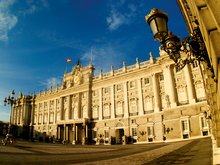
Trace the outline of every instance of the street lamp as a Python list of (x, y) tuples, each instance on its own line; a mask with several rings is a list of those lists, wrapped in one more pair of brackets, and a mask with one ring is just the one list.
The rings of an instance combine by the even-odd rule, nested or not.
[(4, 102), (4, 106), (7, 106), (5, 105), (10, 104), (10, 111), (9, 122), (8, 131), (6, 137), (6, 138), (12, 135), (10, 135), (11, 120), (11, 116), (13, 105), (15, 102), (16, 101), (14, 97), (15, 93), (15, 92), (13, 89), (11, 93), (8, 97), (5, 97)]
[[(168, 31), (168, 27), (167, 25), (168, 19), (168, 15), (161, 10), (156, 9), (152, 9), (151, 11), (145, 18), (150, 27), (155, 39), (161, 43), (161, 50), (164, 50), (180, 69), (181, 69), (188, 63), (192, 63), (195, 61), (199, 61), (197, 62), (203, 61), (207, 62), (208, 67), (210, 67), (210, 63), (202, 36), (199, 28), (198, 27), (194, 28), (192, 33), (181, 42), (179, 37), (175, 35)], [(198, 24), (197, 20), (195, 22)]]

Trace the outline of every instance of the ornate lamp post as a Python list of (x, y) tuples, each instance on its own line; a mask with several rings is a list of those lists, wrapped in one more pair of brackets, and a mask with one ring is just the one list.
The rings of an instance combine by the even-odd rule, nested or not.
[(202, 36), (200, 31), (198, 27), (194, 28), (192, 33), (181, 42), (179, 37), (175, 35), (168, 31), (168, 27), (167, 25), (168, 19), (168, 15), (161, 10), (156, 9), (152, 9), (151, 11), (145, 18), (150, 27), (155, 39), (161, 43), (161, 50), (164, 50), (180, 69), (181, 69), (188, 63), (192, 63), (195, 61), (203, 61), (207, 62), (207, 66), (210, 67), (210, 63)]
[(4, 105), (5, 107), (8, 103), (10, 106), (10, 111), (9, 122), (8, 131), (6, 137), (6, 138), (10, 136), (8, 135), (12, 136), (10, 134), (11, 122), (12, 118), (11, 120), (11, 116), (13, 105), (15, 102), (16, 101), (14, 97), (15, 93), (15, 92), (13, 89), (11, 93), (8, 97), (5, 97), (4, 101)]

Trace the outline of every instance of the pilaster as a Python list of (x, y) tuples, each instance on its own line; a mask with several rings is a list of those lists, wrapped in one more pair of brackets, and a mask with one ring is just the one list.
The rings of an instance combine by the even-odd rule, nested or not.
[(154, 95), (154, 112), (156, 112), (156, 113), (160, 111), (160, 100), (159, 91), (158, 76), (155, 72), (153, 75), (152, 73), (152, 83)]
[(129, 117), (128, 104), (128, 93), (127, 80), (124, 84), (124, 104), (125, 102), (124, 107), (124, 117), (127, 118)]
[(166, 93), (169, 97), (170, 104), (171, 108), (175, 107), (177, 106), (176, 95), (176, 89), (174, 83), (174, 79), (173, 77), (171, 65), (166, 65), (163, 70), (164, 76), (164, 81), (165, 91)]
[(56, 122), (56, 118), (57, 110), (57, 101), (58, 100), (54, 99), (54, 114), (53, 118), (54, 116), (53, 120), (53, 124), (57, 123)]
[(195, 94), (195, 88), (193, 87), (192, 74), (191, 69), (189, 64), (186, 64), (186, 65), (183, 70), (184, 70), (184, 74), (187, 86), (187, 91), (189, 103), (194, 103), (196, 102), (195, 97), (196, 99)]
[(138, 104), (138, 115), (143, 115), (143, 110), (144, 112), (143, 105), (143, 100), (142, 89), (141, 78), (137, 80), (138, 94), (138, 99), (139, 97)]
[(72, 129), (73, 139), (72, 144), (75, 145), (76, 143), (76, 126), (77, 125), (73, 124)]
[(112, 85), (111, 88), (111, 106), (112, 104), (111, 109), (111, 118), (114, 119), (115, 117), (115, 101), (114, 97), (115, 93), (114, 85)]
[[(49, 125), (50, 115), (50, 101), (47, 101), (47, 114), (48, 112), (47, 117), (47, 123), (45, 124)], [(48, 128), (48, 127), (47, 126), (47, 128)]]
[(69, 120), (70, 118), (71, 104), (70, 94), (69, 96), (68, 94), (67, 99), (67, 119), (65, 120)]
[(102, 94), (102, 88), (100, 88), (99, 91), (99, 108), (100, 106), (99, 111), (99, 120), (102, 120), (103, 118), (103, 111), (102, 98), (103, 97)]
[(63, 110), (64, 106), (63, 103), (64, 105), (63, 97), (61, 97), (60, 100), (60, 120), (63, 120), (64, 119), (63, 112), (64, 108)]

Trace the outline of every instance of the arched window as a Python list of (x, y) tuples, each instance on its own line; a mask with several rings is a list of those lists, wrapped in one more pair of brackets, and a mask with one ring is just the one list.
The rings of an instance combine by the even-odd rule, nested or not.
[(98, 113), (99, 107), (97, 106), (93, 106), (92, 113), (92, 118), (94, 119), (98, 119)]
[(117, 103), (116, 116), (123, 115), (124, 113), (123, 102), (122, 101), (118, 101)]
[(182, 86), (179, 86), (177, 90), (178, 90), (178, 99), (180, 104), (184, 104), (188, 103), (188, 99), (186, 86), (180, 85)]
[(146, 110), (147, 112), (148, 110), (148, 112), (153, 110), (153, 97), (149, 96), (148, 95), (145, 99), (145, 104), (146, 108), (145, 106)]
[(131, 117), (133, 115), (137, 115), (138, 110), (137, 112), (137, 106), (138, 104), (136, 99), (134, 98), (130, 100), (130, 110), (129, 108)]
[(103, 115), (104, 119), (106, 119), (110, 118), (110, 106), (107, 102), (105, 105), (104, 103), (103, 110)]

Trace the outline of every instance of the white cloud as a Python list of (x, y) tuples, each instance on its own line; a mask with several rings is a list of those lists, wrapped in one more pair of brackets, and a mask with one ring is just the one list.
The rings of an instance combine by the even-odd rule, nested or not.
[(32, 14), (40, 10), (45, 8), (49, 8), (49, 4), (47, 0), (36, 0), (38, 1), (34, 0), (26, 0), (25, 4), (24, 4), (26, 7), (18, 13), (25, 15)]
[(0, 41), (3, 41), (4, 42), (8, 40), (8, 34), (11, 29), (17, 24), (18, 20), (16, 16), (11, 14), (10, 11), (10, 7), (16, 2), (13, 0), (4, 0), (0, 1)]
[(92, 58), (92, 63), (94, 66), (96, 70), (95, 71), (95, 75), (99, 74), (101, 69), (104, 71), (102, 72), (106, 72), (110, 71), (112, 64), (115, 68), (122, 67), (123, 60), (127, 59), (126, 58), (126, 54), (122, 54), (120, 50), (121, 48), (111, 44), (107, 44), (105, 45), (100, 45), (102, 46), (92, 48), (92, 50), (89, 50), (83, 54), (81, 58), (83, 60), (81, 61), (86, 61), (90, 62)]
[[(126, 5), (124, 0), (122, 0), (117, 3), (117, 4), (111, 6), (110, 14), (109, 15), (106, 19), (106, 22), (109, 30), (112, 31), (117, 29), (123, 25), (129, 24), (135, 21), (135, 17), (137, 14), (137, 8), (141, 6), (140, 4), (137, 6), (133, 4), (130, 3)], [(125, 9), (127, 10), (124, 10)]]
[(108, 27), (108, 28), (110, 31), (115, 30), (121, 26), (121, 25), (126, 23), (126, 19), (125, 16), (113, 9), (112, 11), (111, 9), (111, 15), (108, 17), (106, 19)]
[(55, 88), (53, 87), (57, 87), (56, 86), (61, 84), (61, 79), (56, 77), (52, 77), (48, 79), (45, 81), (41, 83), (45, 86), (46, 86), (47, 89), (50, 89), (51, 87)]

